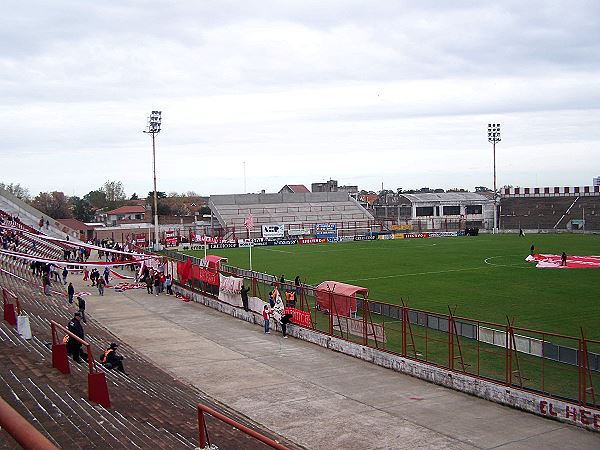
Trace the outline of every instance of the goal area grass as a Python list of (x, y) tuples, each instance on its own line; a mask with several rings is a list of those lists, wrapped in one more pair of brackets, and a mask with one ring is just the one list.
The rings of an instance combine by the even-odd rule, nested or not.
[[(524, 237), (503, 234), (440, 238), (363, 241), (305, 245), (285, 245), (252, 248), (252, 269), (292, 281), (298, 274), (303, 283), (316, 285), (325, 280), (333, 280), (369, 288), (369, 299), (396, 304), (407, 303), (409, 307), (447, 314), (449, 305), (457, 316), (505, 324), (508, 318), (514, 319), (514, 326), (579, 337), (581, 326), (587, 338), (600, 340), (600, 269), (541, 269), (525, 260), (533, 243), (536, 253), (579, 255), (600, 255), (600, 236), (573, 234), (529, 234)], [(249, 248), (209, 249), (207, 253), (227, 257), (229, 265), (249, 269)], [(190, 256), (202, 257), (205, 251), (187, 251)]]

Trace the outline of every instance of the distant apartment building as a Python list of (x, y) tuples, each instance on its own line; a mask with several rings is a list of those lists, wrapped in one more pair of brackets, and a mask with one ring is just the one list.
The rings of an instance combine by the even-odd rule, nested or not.
[(312, 192), (346, 192), (350, 194), (358, 194), (358, 186), (351, 186), (353, 185), (345, 186), (338, 186), (337, 180), (330, 179), (329, 181), (322, 183), (312, 183), (311, 188)]

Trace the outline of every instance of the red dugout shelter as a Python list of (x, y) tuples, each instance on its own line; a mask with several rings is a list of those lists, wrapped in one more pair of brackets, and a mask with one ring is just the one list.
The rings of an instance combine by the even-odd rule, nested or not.
[(366, 288), (335, 281), (324, 281), (316, 287), (315, 294), (317, 304), (320, 309), (333, 311), (335, 315), (350, 317), (351, 313), (356, 313), (357, 310), (356, 295), (361, 295), (365, 299), (368, 295), (368, 289)]

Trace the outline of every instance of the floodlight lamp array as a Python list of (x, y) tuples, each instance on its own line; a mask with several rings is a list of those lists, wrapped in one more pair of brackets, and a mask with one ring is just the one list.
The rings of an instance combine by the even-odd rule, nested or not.
[(488, 124), (488, 141), (492, 143), (500, 142), (501, 141), (500, 132), (500, 125), (499, 123), (497, 124)]
[(161, 111), (152, 111), (150, 117), (149, 116), (148, 129), (147, 133), (158, 133), (160, 132), (161, 124)]

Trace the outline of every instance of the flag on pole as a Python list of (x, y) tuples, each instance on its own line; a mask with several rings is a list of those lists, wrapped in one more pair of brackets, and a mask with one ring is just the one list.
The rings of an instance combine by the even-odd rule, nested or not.
[(250, 210), (249, 209), (248, 214), (244, 221), (244, 225), (247, 230), (248, 231), (249, 231), (253, 228), (254, 224), (253, 216)]

